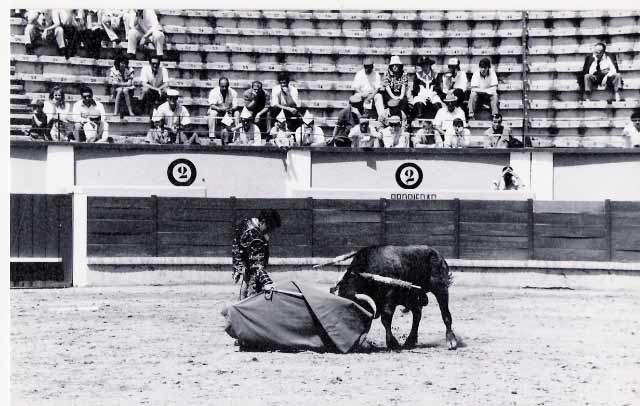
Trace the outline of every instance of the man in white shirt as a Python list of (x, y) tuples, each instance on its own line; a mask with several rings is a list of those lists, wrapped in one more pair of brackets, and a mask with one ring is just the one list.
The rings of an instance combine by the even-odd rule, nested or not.
[(584, 80), (585, 101), (590, 101), (592, 91), (602, 84), (610, 91), (612, 97), (608, 99), (608, 103), (612, 102), (615, 97), (615, 101), (621, 101), (619, 90), (622, 84), (622, 78), (617, 69), (616, 63), (606, 52), (606, 45), (601, 42), (595, 45), (593, 54), (586, 57), (582, 72)]
[(631, 116), (631, 122), (623, 130), (622, 134), (625, 138), (625, 147), (629, 148), (634, 147), (640, 147), (640, 109), (633, 112)]
[(208, 121), (209, 135), (210, 139), (218, 138), (216, 127), (218, 117), (224, 118), (226, 116), (232, 117), (236, 126), (238, 124), (240, 113), (237, 104), (237, 92), (229, 86), (229, 80), (225, 77), (221, 77), (219, 80), (219, 86), (212, 89), (209, 94), (208, 101), (210, 108)]
[(445, 131), (444, 144), (444, 148), (459, 148), (468, 147), (470, 142), (470, 132), (468, 128), (464, 128), (464, 123), (462, 119), (458, 118), (453, 120), (453, 124), (452, 128)]
[(445, 106), (438, 111), (433, 121), (434, 127), (443, 137), (447, 131), (453, 130), (453, 121), (458, 118), (464, 121), (465, 117), (464, 112), (461, 108), (456, 106), (457, 98), (450, 92), (444, 100)]
[(468, 97), (467, 93), (468, 83), (466, 72), (461, 71), (459, 58), (453, 57), (449, 59), (447, 66), (447, 71), (439, 73), (436, 78), (434, 89), (442, 101), (451, 91), (457, 99), (456, 106), (466, 109), (466, 105), (465, 101)]
[(172, 89), (167, 89), (167, 102), (160, 105), (153, 115), (153, 121), (166, 143), (187, 144), (198, 144), (198, 136), (195, 131), (188, 137), (187, 132), (191, 130), (190, 115), (188, 111), (178, 100), (180, 96), (179, 91)]
[(95, 142), (108, 136), (108, 125), (106, 121), (106, 113), (104, 107), (101, 102), (93, 100), (93, 93), (91, 88), (84, 86), (80, 90), (81, 99), (74, 104), (72, 111), (72, 117), (75, 122), (73, 136), (76, 141), (85, 142)]
[(491, 107), (491, 114), (493, 115), (498, 114), (498, 93), (497, 95), (498, 80), (495, 71), (491, 69), (491, 61), (487, 58), (482, 58), (479, 63), (479, 70), (474, 73), (471, 80), (471, 90), (468, 107), (469, 115), (469, 119), (472, 120), (475, 118), (475, 112), (478, 107), (488, 102)]
[(308, 109), (302, 119), (303, 123), (295, 132), (294, 139), (294, 146), (326, 146), (326, 143), (323, 130), (319, 127), (315, 126), (315, 122), (313, 114)]
[(301, 104), (299, 98), (298, 91), (294, 86), (290, 84), (290, 78), (288, 73), (284, 72), (280, 72), (278, 75), (278, 83), (280, 84), (272, 89), (271, 100), (271, 117), (277, 117), (282, 110), (287, 118), (287, 126), (290, 131), (293, 131), (299, 127), (301, 123), (300, 116), (301, 116), (300, 111)]
[(161, 66), (161, 58), (155, 55), (149, 56), (149, 65), (142, 67), (140, 74), (140, 79), (142, 86), (142, 103), (145, 109), (145, 114), (151, 115), (154, 109), (166, 100), (166, 91), (169, 85), (169, 80), (168, 71), (165, 67)]
[(401, 117), (394, 115), (387, 120), (388, 126), (382, 129), (381, 132), (382, 140), (385, 148), (409, 148), (409, 135), (403, 131), (402, 122)]
[(245, 145), (262, 146), (262, 139), (260, 129), (254, 122), (253, 114), (245, 107), (240, 115), (241, 123), (233, 129), (234, 136), (233, 137), (233, 145)]
[(356, 94), (360, 96), (363, 102), (363, 107), (364, 111), (369, 112), (373, 109), (373, 100), (375, 95), (381, 87), (381, 79), (379, 74), (374, 71), (374, 65), (371, 58), (366, 58), (363, 62), (363, 68), (356, 73), (352, 84), (352, 88)]
[(129, 59), (134, 60), (138, 46), (143, 47), (149, 43), (153, 44), (157, 56), (163, 56), (165, 41), (165, 35), (154, 10), (152, 9), (136, 9), (130, 11), (128, 19), (129, 24), (128, 31), (128, 39), (127, 52), (129, 55)]

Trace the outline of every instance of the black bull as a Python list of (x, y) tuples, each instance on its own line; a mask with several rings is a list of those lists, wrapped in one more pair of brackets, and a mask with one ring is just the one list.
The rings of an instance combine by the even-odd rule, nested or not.
[[(392, 333), (391, 327), (393, 315), (397, 306), (402, 305), (412, 312), (413, 318), (411, 331), (404, 344), (404, 348), (416, 347), (419, 325), (422, 315), (422, 307), (428, 305), (427, 292), (431, 292), (437, 299), (446, 329), (446, 341), (450, 350), (457, 348), (457, 340), (451, 328), (452, 320), (448, 305), (448, 289), (452, 280), (447, 261), (434, 249), (427, 246), (370, 246), (359, 250), (353, 256), (353, 260), (342, 278), (331, 291), (337, 295), (354, 300), (356, 294), (365, 294), (372, 298), (378, 310), (376, 316), (381, 316), (381, 321), (386, 331), (386, 346), (391, 349), (399, 349), (400, 345)], [(396, 279), (418, 285), (421, 289), (409, 289), (379, 282), (359, 275), (361, 273), (367, 273)]]

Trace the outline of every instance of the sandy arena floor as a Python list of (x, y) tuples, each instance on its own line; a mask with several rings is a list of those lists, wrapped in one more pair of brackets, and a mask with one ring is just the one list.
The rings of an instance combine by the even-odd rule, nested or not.
[[(291, 354), (274, 352), (258, 353), (239, 352), (222, 329), (224, 322), (219, 309), (238, 295), (236, 285), (204, 285), (196, 286), (154, 286), (11, 291), (11, 392), (13, 405), (333, 405), (640, 405), (640, 291), (554, 290), (452, 286), (451, 303), (454, 330), (462, 344), (456, 352), (445, 349), (444, 329), (435, 300), (432, 295), (423, 316), (417, 350), (390, 353), (384, 347), (384, 332), (379, 320), (375, 320), (367, 340), (374, 347), (371, 351), (345, 355), (306, 352)], [(396, 337), (405, 339), (412, 318), (397, 311), (394, 324)]]

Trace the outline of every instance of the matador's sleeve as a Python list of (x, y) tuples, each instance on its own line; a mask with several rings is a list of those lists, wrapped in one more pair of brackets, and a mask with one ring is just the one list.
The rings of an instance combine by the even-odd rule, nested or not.
[(251, 273), (255, 273), (257, 280), (263, 285), (273, 282), (265, 270), (265, 268), (268, 262), (269, 252), (269, 243), (262, 233), (256, 229), (251, 229), (244, 233), (241, 243), (246, 248), (250, 264), (250, 269)]

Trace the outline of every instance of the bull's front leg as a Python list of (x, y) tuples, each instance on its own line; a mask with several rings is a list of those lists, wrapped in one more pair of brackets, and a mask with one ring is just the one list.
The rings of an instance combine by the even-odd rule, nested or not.
[(413, 306), (411, 309), (413, 317), (411, 330), (409, 335), (405, 341), (404, 348), (414, 348), (417, 343), (418, 334), (418, 330), (422, 315), (422, 308), (418, 306)]
[(386, 303), (381, 311), (381, 321), (385, 329), (386, 333), (386, 340), (387, 348), (393, 350), (398, 350), (401, 348), (399, 343), (393, 335), (391, 327), (393, 315), (395, 310), (395, 306), (388, 303)]

